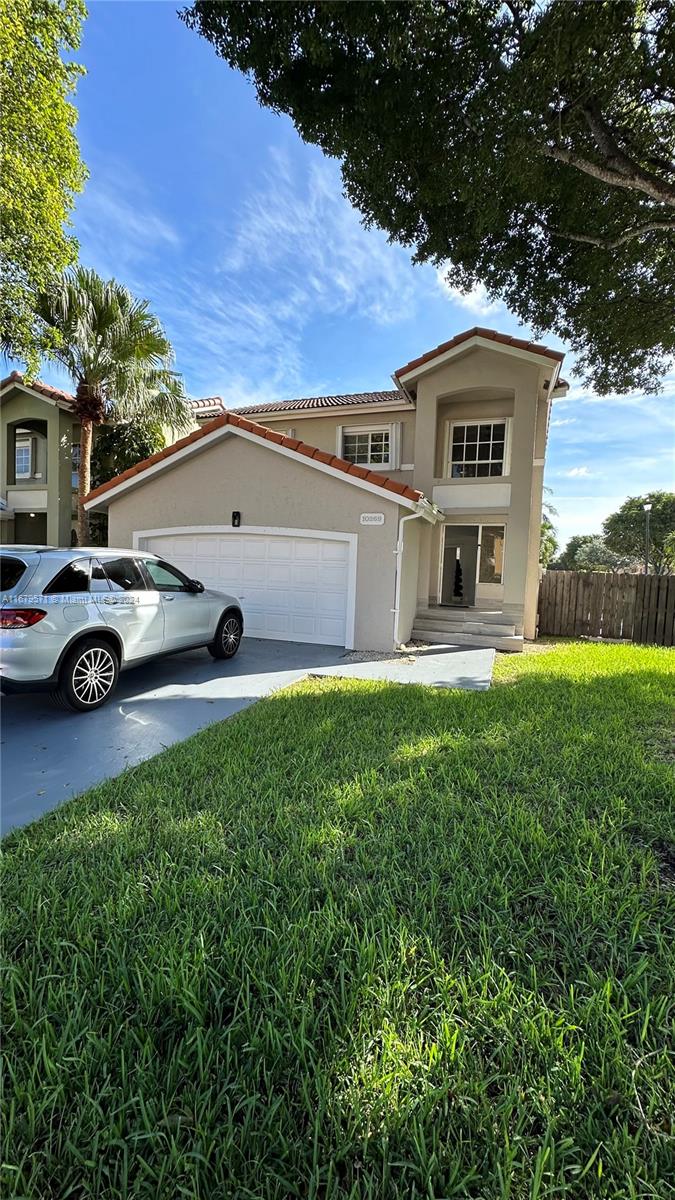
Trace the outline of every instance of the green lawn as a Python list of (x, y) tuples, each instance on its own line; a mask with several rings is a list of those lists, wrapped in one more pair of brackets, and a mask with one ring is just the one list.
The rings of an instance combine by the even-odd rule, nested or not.
[(85, 795), (5, 843), (5, 1197), (168, 1200), (493, 1198), (672, 1197), (675, 1178), (673, 1033), (675, 960), (675, 839), (672, 776), (664, 740), (673, 698), (673, 653), (664, 649), (570, 644), (498, 662), (496, 685), (487, 694), (323, 680), (278, 695)]

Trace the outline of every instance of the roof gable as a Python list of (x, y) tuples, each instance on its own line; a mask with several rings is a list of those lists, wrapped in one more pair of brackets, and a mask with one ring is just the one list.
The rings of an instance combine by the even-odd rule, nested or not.
[(511, 350), (542, 358), (558, 364), (562, 363), (565, 354), (540, 344), (482, 327), (474, 327), (459, 334), (409, 362), (395, 372), (395, 377), (404, 381), (435, 360), (445, 355), (450, 355), (463, 347), (468, 348), (467, 343), (473, 343), (478, 346), (487, 344), (487, 348)]
[(21, 373), (14, 370), (10, 375), (0, 381), (0, 396), (6, 392), (15, 388), (23, 391), (27, 394), (37, 396), (61, 407), (69, 409), (73, 406), (75, 399), (74, 395), (61, 389), (53, 387), (38, 380), (26, 381)]

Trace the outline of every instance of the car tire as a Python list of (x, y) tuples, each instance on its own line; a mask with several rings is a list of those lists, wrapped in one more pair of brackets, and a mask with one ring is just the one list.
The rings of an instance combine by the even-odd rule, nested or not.
[(218, 624), (214, 640), (207, 648), (214, 659), (230, 659), (236, 654), (239, 648), (243, 634), (243, 623), (241, 617), (237, 612), (230, 610), (222, 615)]
[(59, 676), (59, 682), (54, 694), (57, 701), (64, 707), (81, 712), (93, 710), (106, 703), (115, 690), (119, 673), (119, 657), (108, 641), (96, 638), (89, 638), (80, 642), (66, 655)]

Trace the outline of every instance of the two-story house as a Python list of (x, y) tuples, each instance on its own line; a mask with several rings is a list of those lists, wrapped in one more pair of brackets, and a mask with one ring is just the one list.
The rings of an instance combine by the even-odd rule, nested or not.
[[(559, 377), (563, 355), (556, 350), (476, 327), (397, 369), (392, 390), (293, 400), (219, 413), (198, 431), (90, 494), (88, 508), (108, 508), (111, 544), (154, 550), (208, 583), (240, 595), (249, 634), (383, 650), (414, 637), (433, 642), (488, 644), (514, 650), (535, 635), (544, 462), (551, 401), (567, 388)], [(202, 402), (208, 414), (218, 410), (218, 397)]]

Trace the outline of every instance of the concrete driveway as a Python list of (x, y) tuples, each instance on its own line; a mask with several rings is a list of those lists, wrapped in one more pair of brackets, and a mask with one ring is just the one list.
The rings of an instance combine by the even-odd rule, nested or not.
[(34, 694), (2, 698), (1, 832), (29, 823), (72, 796), (152, 756), (210, 724), (225, 719), (259, 699), (310, 674), (326, 674), (454, 687), (489, 687), (494, 651), (448, 649), (446, 653), (415, 652), (416, 661), (392, 665), (377, 658), (350, 665), (342, 648), (245, 638), (238, 654), (231, 662), (214, 662), (204, 649), (160, 659), (122, 674), (113, 701), (88, 715), (61, 710), (47, 694)]

